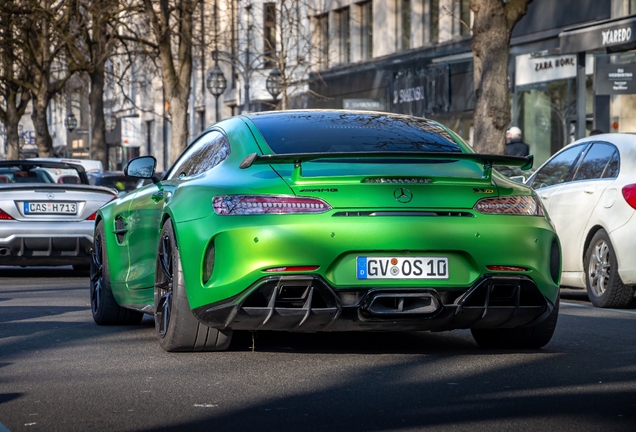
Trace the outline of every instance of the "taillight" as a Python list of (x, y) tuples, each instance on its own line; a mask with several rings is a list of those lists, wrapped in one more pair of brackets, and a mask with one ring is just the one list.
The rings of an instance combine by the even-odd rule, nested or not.
[(14, 218), (2, 210), (0, 208), (0, 220), (14, 220)]
[(628, 204), (633, 208), (636, 209), (636, 184), (629, 184), (631, 185), (627, 185), (622, 188), (622, 192), (623, 196)]
[(473, 208), (477, 211), (484, 214), (526, 215), (531, 216), (544, 216), (543, 208), (537, 197), (531, 196), (507, 196), (505, 197), (501, 197), (485, 198), (478, 201)]
[(246, 195), (228, 195), (224, 196), (218, 196), (213, 198), (213, 207), (216, 214), (221, 215), (244, 215), (267, 214), (310, 214), (323, 213), (329, 211), (332, 207), (321, 199), (308, 197), (282, 196)]
[(86, 220), (95, 220), (96, 218), (97, 212), (95, 212), (85, 219)]

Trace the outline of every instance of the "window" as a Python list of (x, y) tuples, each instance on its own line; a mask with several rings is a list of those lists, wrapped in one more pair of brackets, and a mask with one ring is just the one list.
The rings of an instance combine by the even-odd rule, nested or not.
[(397, 151), (414, 152), (462, 152), (461, 148), (443, 127), (435, 122), (422, 118), (407, 118), (397, 115), (385, 114), (323, 113), (319, 112), (310, 114), (305, 112), (285, 117), (275, 114), (264, 114), (251, 118), (272, 151), (276, 154), (303, 153), (360, 152), (393, 152)]
[(169, 173), (166, 177), (168, 180), (184, 176), (187, 177), (203, 173), (213, 168), (225, 159), (230, 154), (230, 147), (227, 138), (221, 133), (217, 131), (211, 131), (206, 134), (198, 138), (182, 155), (171, 169)]
[(338, 48), (338, 64), (345, 64), (350, 62), (350, 11), (348, 7), (335, 12), (335, 21), (337, 26)]
[(469, 6), (470, 0), (461, 0), (459, 4), (460, 8), (460, 18), (462, 22), (460, 22), (460, 35), (464, 36), (465, 35), (471, 35), (471, 11)]
[(318, 63), (320, 69), (325, 69), (329, 67), (328, 54), (329, 56), (329, 37), (328, 14), (326, 14), (316, 17), (317, 44), (318, 50)]
[(270, 68), (274, 66), (274, 59), (276, 55), (276, 3), (264, 3), (264, 41), (265, 67)]
[(372, 2), (368, 1), (363, 3), (358, 3), (360, 22), (360, 50), (362, 60), (367, 60), (373, 58), (373, 15)]
[(406, 50), (410, 49), (411, 45), (411, 0), (401, 0), (401, 49)]
[(587, 146), (587, 144), (581, 144), (568, 149), (556, 155), (535, 174), (530, 186), (536, 189), (562, 183), (566, 180), (572, 169), (577, 163), (582, 152)]
[(605, 143), (595, 143), (585, 154), (582, 162), (574, 175), (573, 180), (582, 180), (606, 178), (613, 178), (617, 176), (618, 160), (618, 151), (613, 145)]
[(429, 0), (429, 14), (430, 42), (439, 42), (439, 0)]

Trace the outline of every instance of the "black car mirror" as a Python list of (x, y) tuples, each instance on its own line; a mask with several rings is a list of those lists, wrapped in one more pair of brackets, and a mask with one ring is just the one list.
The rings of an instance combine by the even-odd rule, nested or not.
[(153, 156), (143, 156), (141, 157), (135, 158), (129, 161), (125, 167), (124, 170), (125, 175), (131, 177), (145, 179), (151, 179), (155, 183), (160, 180), (155, 176), (156, 160)]

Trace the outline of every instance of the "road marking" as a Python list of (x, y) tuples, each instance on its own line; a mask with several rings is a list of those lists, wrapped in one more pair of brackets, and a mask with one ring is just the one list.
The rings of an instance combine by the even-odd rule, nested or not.
[(623, 313), (634, 315), (636, 315), (636, 311), (632, 311), (619, 309), (610, 309), (600, 308), (593, 306), (584, 305), (575, 303), (563, 302), (561, 302), (561, 305), (564, 305), (577, 307), (590, 309), (600, 311), (612, 312)]

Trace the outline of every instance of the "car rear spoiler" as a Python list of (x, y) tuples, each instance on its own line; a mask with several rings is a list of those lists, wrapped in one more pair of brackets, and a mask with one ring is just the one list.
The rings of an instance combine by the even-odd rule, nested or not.
[(302, 162), (306, 162), (321, 159), (376, 159), (378, 163), (384, 163), (382, 159), (394, 163), (396, 159), (414, 159), (447, 161), (468, 160), (484, 164), (483, 178), (490, 178), (493, 165), (504, 166), (515, 166), (525, 170), (532, 168), (534, 158), (533, 155), (525, 156), (512, 156), (488, 154), (449, 152), (369, 152), (363, 153), (341, 152), (331, 153), (306, 153), (263, 155), (252, 153), (246, 156), (239, 166), (242, 170), (248, 168), (255, 164), (294, 164), (294, 170), (293, 177), (298, 178), (302, 177)]

